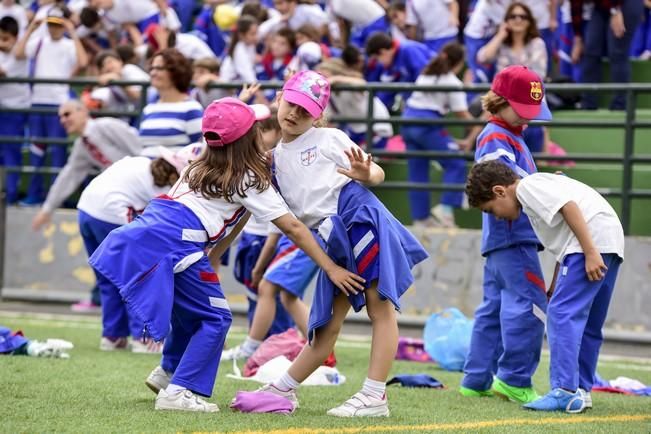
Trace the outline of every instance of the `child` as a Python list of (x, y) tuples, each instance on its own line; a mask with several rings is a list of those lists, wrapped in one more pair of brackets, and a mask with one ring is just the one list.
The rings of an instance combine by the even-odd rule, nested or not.
[[(10, 16), (6, 16), (0, 19), (0, 77), (28, 77), (28, 61), (15, 57), (15, 46), (20, 29), (17, 20)], [(28, 108), (30, 104), (30, 90), (28, 84), (9, 83), (0, 85), (0, 107), (12, 109), (12, 108), (23, 109)], [(25, 126), (28, 116), (24, 113), (3, 112), (0, 115), (0, 135), (23, 137), (25, 133)], [(6, 167), (18, 167), (22, 165), (21, 143), (2, 143), (0, 147), (0, 160)], [(7, 203), (12, 204), (18, 202), (18, 187), (20, 179), (20, 173), (7, 173), (6, 185)]]
[[(79, 70), (87, 65), (88, 59), (85, 51), (72, 23), (61, 8), (54, 7), (49, 10), (46, 20), (47, 24), (47, 35), (30, 37), (40, 25), (40, 21), (32, 21), (23, 37), (16, 46), (15, 55), (17, 59), (29, 59), (32, 64), (32, 77), (37, 78), (48, 78), (69, 79)], [(46, 108), (55, 109), (70, 99), (70, 87), (64, 84), (35, 84), (32, 88), (31, 107), (41, 109)], [(36, 113), (30, 115), (29, 126), (31, 136), (41, 138), (66, 138), (66, 133), (55, 113)], [(25, 204), (32, 205), (43, 202), (43, 176), (35, 173), (31, 180)], [(30, 149), (30, 165), (41, 168), (45, 161), (46, 144), (35, 143)], [(67, 157), (66, 147), (58, 145), (52, 148), (52, 167), (63, 167)], [(66, 31), (71, 39), (64, 37)]]
[(550, 351), (550, 381), (552, 390), (542, 398), (524, 405), (528, 409), (543, 411), (564, 411), (570, 413), (580, 413), (587, 407), (592, 407), (590, 391), (594, 383), (599, 350), (603, 339), (601, 330), (605, 320), (619, 268), (624, 256), (624, 233), (616, 213), (608, 202), (596, 191), (583, 183), (562, 175), (539, 173), (520, 179), (509, 167), (498, 161), (489, 161), (475, 165), (471, 170), (466, 189), (470, 204), (495, 217), (512, 221), (516, 220), (522, 212), (526, 213), (540, 241), (557, 259), (553, 282), (550, 286), (550, 299), (547, 311), (547, 332)]
[(419, 40), (418, 36), (422, 35), (423, 42), (435, 53), (439, 53), (443, 47), (445, 45), (456, 40), (459, 26), (459, 3), (455, 0), (413, 0), (406, 3), (406, 24), (410, 27), (408, 32), (410, 39)]
[[(422, 119), (440, 119), (451, 111), (459, 118), (468, 119), (473, 118), (468, 111), (466, 96), (464, 91), (448, 92), (431, 92), (415, 91), (407, 101), (403, 117)], [(439, 204), (430, 209), (431, 191), (410, 191), (409, 195), (413, 224), (420, 226), (456, 227), (453, 209), (462, 207), (463, 199), (463, 191), (447, 191), (442, 193)], [(408, 150), (466, 151), (472, 148), (472, 143), (478, 132), (478, 127), (473, 128), (466, 138), (457, 142), (450, 136), (444, 125), (422, 125), (406, 124), (400, 130)], [(461, 44), (453, 42), (443, 46), (439, 54), (431, 60), (416, 80), (416, 85), (445, 85), (462, 87), (462, 83), (458, 76), (465, 64), (465, 50)], [(460, 184), (465, 181), (466, 163), (463, 158), (444, 158), (437, 160), (443, 169), (442, 183)], [(424, 158), (408, 159), (408, 174), (410, 182), (428, 183), (430, 178), (430, 160)]]
[(328, 103), (331, 86), (323, 76), (313, 71), (303, 71), (290, 78), (279, 97), (278, 117), (283, 138), (274, 150), (273, 161), (275, 177), (279, 190), (293, 213), (321, 236), (330, 255), (365, 278), (365, 291), (348, 295), (332, 287), (322, 273), (319, 277), (310, 314), (308, 333), (309, 342), (289, 369), (280, 379), (258, 390), (288, 398), (297, 407), (296, 389), (326, 358), (332, 350), (346, 315), (351, 306), (358, 312), (365, 304), (374, 329), (369, 370), (362, 390), (341, 405), (328, 411), (329, 415), (342, 417), (389, 416), (389, 411), (385, 391), (385, 382), (397, 349), (398, 331), (395, 311), (400, 307), (399, 298), (413, 282), (411, 267), (427, 258), (427, 254), (418, 242), (390, 213), (364, 185), (376, 185), (384, 180), (384, 171), (340, 130), (329, 128), (314, 128), (313, 124), (320, 118)]
[(207, 57), (193, 60), (193, 73), (192, 80), (195, 86), (190, 92), (190, 96), (201, 104), (205, 108), (212, 102), (228, 95), (231, 91), (227, 89), (213, 88), (208, 87), (210, 84), (221, 81), (219, 74), (220, 68), (219, 60), (213, 57)]
[[(469, 352), (466, 359), (460, 391), (463, 396), (489, 396), (495, 392), (513, 401), (524, 404), (539, 398), (533, 388), (531, 379), (539, 363), (544, 329), (544, 314), (547, 302), (538, 253), (540, 244), (525, 214), (512, 222), (505, 222), (485, 213), (482, 217), (482, 255), (486, 257), (483, 282), (484, 298), (476, 312)], [(507, 164), (522, 178), (536, 172), (534, 161), (522, 137), (522, 129), (531, 119), (550, 120), (551, 115), (544, 101), (544, 92), (540, 78), (525, 66), (509, 66), (497, 74), (487, 95), (483, 96), (483, 107), (493, 115), (478, 137), (475, 156), (476, 162), (499, 160)]]
[[(78, 202), (80, 232), (89, 258), (111, 231), (132, 221), (152, 199), (166, 193), (177, 180), (183, 168), (203, 150), (200, 144), (187, 145), (175, 154), (165, 147), (160, 147), (161, 157), (154, 160), (146, 157), (126, 157), (116, 162), (94, 179), (83, 191)], [(133, 337), (130, 346), (132, 351), (138, 353), (160, 353), (161, 344), (148, 339), (140, 339), (144, 325), (137, 317), (128, 311), (116, 287), (100, 273), (96, 273), (97, 285), (101, 291), (102, 322), (103, 328), (100, 349), (104, 351), (111, 351), (129, 348), (128, 337)]]
[(222, 79), (227, 82), (236, 81), (241, 81), (247, 83), (253, 83), (257, 81), (256, 77), (255, 66), (258, 56), (256, 50), (258, 26), (257, 20), (254, 17), (245, 15), (239, 18), (228, 49), (228, 55), (224, 60), (221, 70)]
[[(288, 66), (294, 57), (294, 53), (296, 49), (296, 35), (290, 28), (283, 28), (271, 36), (271, 41), (267, 53), (263, 55), (261, 61), (256, 67), (257, 80), (264, 81), (276, 80), (283, 81), (285, 77)], [(268, 89), (263, 92), (270, 102), (275, 98), (276, 93), (274, 89)]]
[[(205, 152), (187, 168), (169, 194), (153, 200), (142, 215), (131, 223), (111, 232), (88, 261), (94, 269), (117, 287), (128, 306), (145, 324), (145, 331), (156, 341), (165, 340), (161, 365), (154, 369), (147, 380), (148, 386), (158, 393), (154, 409), (217, 412), (217, 406), (197, 396), (211, 396), (225, 338), (231, 322), (231, 313), (211, 262), (217, 262), (249, 217), (248, 209), (260, 222), (272, 222), (284, 231), (324, 269), (337, 287), (348, 292), (362, 287), (363, 279), (337, 266), (319, 247), (306, 227), (293, 217), (272, 186), (265, 155), (261, 152), (259, 130), (256, 121), (269, 116), (269, 111), (263, 112), (264, 107), (253, 109), (235, 98), (223, 98), (207, 107), (202, 120), (202, 132), (208, 146)], [(209, 246), (215, 246), (207, 256), (203, 251)]]

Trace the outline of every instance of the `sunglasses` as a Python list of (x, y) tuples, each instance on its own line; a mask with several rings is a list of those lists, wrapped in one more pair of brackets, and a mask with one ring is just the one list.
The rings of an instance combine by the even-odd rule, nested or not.
[(523, 14), (512, 14), (508, 15), (507, 19), (510, 20), (520, 19), (524, 21), (527, 21), (531, 18), (527, 15)]

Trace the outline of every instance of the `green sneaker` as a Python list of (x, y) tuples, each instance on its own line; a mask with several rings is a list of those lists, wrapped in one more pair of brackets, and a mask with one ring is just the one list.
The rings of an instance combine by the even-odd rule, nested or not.
[(489, 397), (494, 396), (494, 394), (492, 390), (477, 390), (468, 388), (461, 386), (460, 385), (459, 391), (462, 396), (467, 397)]
[(540, 397), (532, 387), (519, 387), (511, 386), (496, 377), (495, 376), (492, 386), (492, 390), (495, 394), (503, 397), (513, 402), (524, 404), (537, 400)]

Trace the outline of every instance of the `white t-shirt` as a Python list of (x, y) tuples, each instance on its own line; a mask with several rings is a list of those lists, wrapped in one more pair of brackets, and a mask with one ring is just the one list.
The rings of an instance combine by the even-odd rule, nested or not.
[[(49, 35), (41, 38), (31, 38), (27, 44), (26, 49), (27, 56), (35, 61), (34, 77), (39, 78), (58, 78), (67, 79), (71, 78), (77, 67), (77, 59), (74, 41), (65, 37), (56, 41), (52, 40)], [(32, 89), (32, 104), (46, 104), (59, 105), (70, 99), (69, 92), (69, 86), (61, 84), (35, 84)]]
[(194, 34), (186, 33), (176, 33), (176, 43), (175, 48), (188, 59), (194, 60), (209, 57), (216, 57), (215, 53), (212, 50), (206, 43)]
[(191, 191), (187, 183), (182, 181), (184, 175), (169, 192), (169, 196), (178, 202), (182, 203), (193, 211), (199, 219), (207, 232), (211, 242), (216, 242), (229, 234), (248, 209), (257, 221), (266, 224), (290, 212), (283, 200), (272, 186), (261, 192), (251, 188), (246, 189), (246, 197), (234, 196), (231, 203), (221, 199), (208, 200), (199, 193)]
[[(266, 222), (262, 222), (258, 221), (255, 217), (251, 216), (242, 231), (250, 234), (262, 236), (267, 236), (271, 232), (276, 232), (280, 230), (274, 230), (275, 226), (270, 224)], [(270, 228), (271, 225), (274, 228)]]
[(600, 253), (614, 253), (624, 259), (624, 233), (617, 214), (608, 202), (595, 190), (587, 185), (566, 176), (546, 173), (535, 173), (521, 179), (516, 188), (516, 194), (523, 211), (527, 215), (536, 234), (542, 244), (561, 262), (566, 255), (574, 253), (583, 253), (581, 245), (559, 211), (566, 204), (571, 201), (575, 202), (579, 208), (586, 222), (595, 245)]
[(464, 34), (472, 38), (478, 39), (491, 37), (496, 33), (499, 26), (503, 21), (507, 7), (511, 4), (511, 0), (478, 0), (472, 13), (464, 29)]
[[(0, 106), (4, 107), (21, 108), (25, 108), (30, 106), (30, 91), (29, 84), (11, 83), (0, 84)], [(28, 60), (17, 60), (13, 52), (7, 53), (0, 51), (0, 70), (4, 72), (5, 76), (10, 77), (28, 77)]]
[(318, 5), (298, 4), (293, 14), (286, 23), (280, 14), (270, 18), (266, 21), (260, 24), (258, 31), (258, 39), (262, 40), (268, 35), (284, 27), (288, 27), (295, 31), (305, 24), (309, 24), (319, 29), (323, 26), (328, 24), (328, 16)]
[[(445, 116), (449, 111), (456, 112), (468, 111), (466, 93), (462, 91), (454, 92), (432, 92), (414, 91), (407, 101), (407, 106), (415, 109), (434, 110)], [(420, 85), (448, 85), (462, 88), (463, 84), (459, 78), (451, 72), (440, 76), (422, 75), (418, 76), (415, 84)]]
[(220, 70), (220, 76), (225, 82), (234, 81), (242, 81), (248, 83), (252, 83), (257, 81), (255, 69), (256, 51), (255, 46), (246, 44), (240, 40), (235, 46), (233, 52), (233, 56), (226, 56)]
[(24, 32), (28, 24), (28, 21), (25, 7), (18, 4), (15, 4), (7, 7), (0, 2), (0, 18), (7, 16), (11, 16), (17, 21), (19, 28), (19, 36)]
[(121, 225), (129, 223), (134, 218), (134, 211), (141, 212), (152, 199), (167, 192), (169, 187), (159, 187), (155, 186), (150, 168), (152, 160), (146, 157), (128, 157), (120, 159), (91, 181), (81, 194), (78, 204), (78, 209), (97, 219), (110, 223)]
[(378, 20), (386, 14), (384, 9), (374, 0), (357, 0), (353, 1), (347, 0), (330, 0), (327, 5), (327, 10), (336, 17), (340, 17), (351, 22), (353, 26), (364, 27)]
[(425, 40), (431, 40), (449, 37), (456, 36), (458, 32), (458, 28), (450, 23), (450, 14), (449, 5), (453, 0), (408, 0), (406, 3), (406, 24), (417, 27), (423, 30), (423, 35)]
[(104, 16), (110, 21), (117, 24), (132, 23), (137, 23), (159, 13), (159, 9), (153, 0), (139, 0), (135, 1), (131, 0), (113, 0), (113, 8), (104, 11)]
[(290, 143), (280, 142), (274, 150), (275, 173), (282, 196), (293, 213), (310, 228), (316, 228), (323, 219), (337, 213), (339, 195), (340, 191), (351, 179), (344, 175), (337, 172), (338, 168), (350, 169), (350, 163), (344, 151), (353, 148), (361, 149), (341, 130), (330, 128), (312, 128)]
[(536, 22), (538, 29), (548, 29), (550, 24), (551, 15), (550, 14), (550, 0), (522, 0), (522, 2), (530, 8), (533, 17), (535, 17)]

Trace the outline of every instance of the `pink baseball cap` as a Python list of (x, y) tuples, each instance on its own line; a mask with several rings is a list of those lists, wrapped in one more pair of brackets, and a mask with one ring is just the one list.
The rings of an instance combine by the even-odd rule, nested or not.
[(330, 95), (330, 85), (326, 78), (317, 72), (310, 70), (305, 70), (295, 74), (287, 81), (283, 87), (283, 98), (290, 103), (296, 104), (305, 109), (313, 118), (317, 119), (325, 109), (328, 103)]
[(184, 168), (192, 162), (192, 161), (197, 159), (205, 148), (204, 143), (194, 143), (177, 150), (176, 152), (167, 147), (159, 146), (160, 157), (162, 158), (176, 168), (177, 172), (180, 174)]
[(202, 122), (202, 132), (205, 137), (205, 133), (212, 132), (218, 134), (220, 138), (216, 140), (206, 140), (207, 145), (211, 147), (221, 147), (232, 143), (243, 136), (249, 131), (256, 121), (267, 119), (271, 116), (270, 110), (267, 106), (260, 104), (248, 105), (236, 98), (230, 97), (225, 97), (211, 103), (204, 111)]
[(521, 65), (511, 65), (502, 70), (495, 76), (490, 89), (496, 94), (506, 99), (517, 114), (524, 119), (533, 120), (543, 120), (548, 121), (553, 118), (544, 98), (544, 89), (543, 84), (539, 76), (534, 72), (525, 66)]

